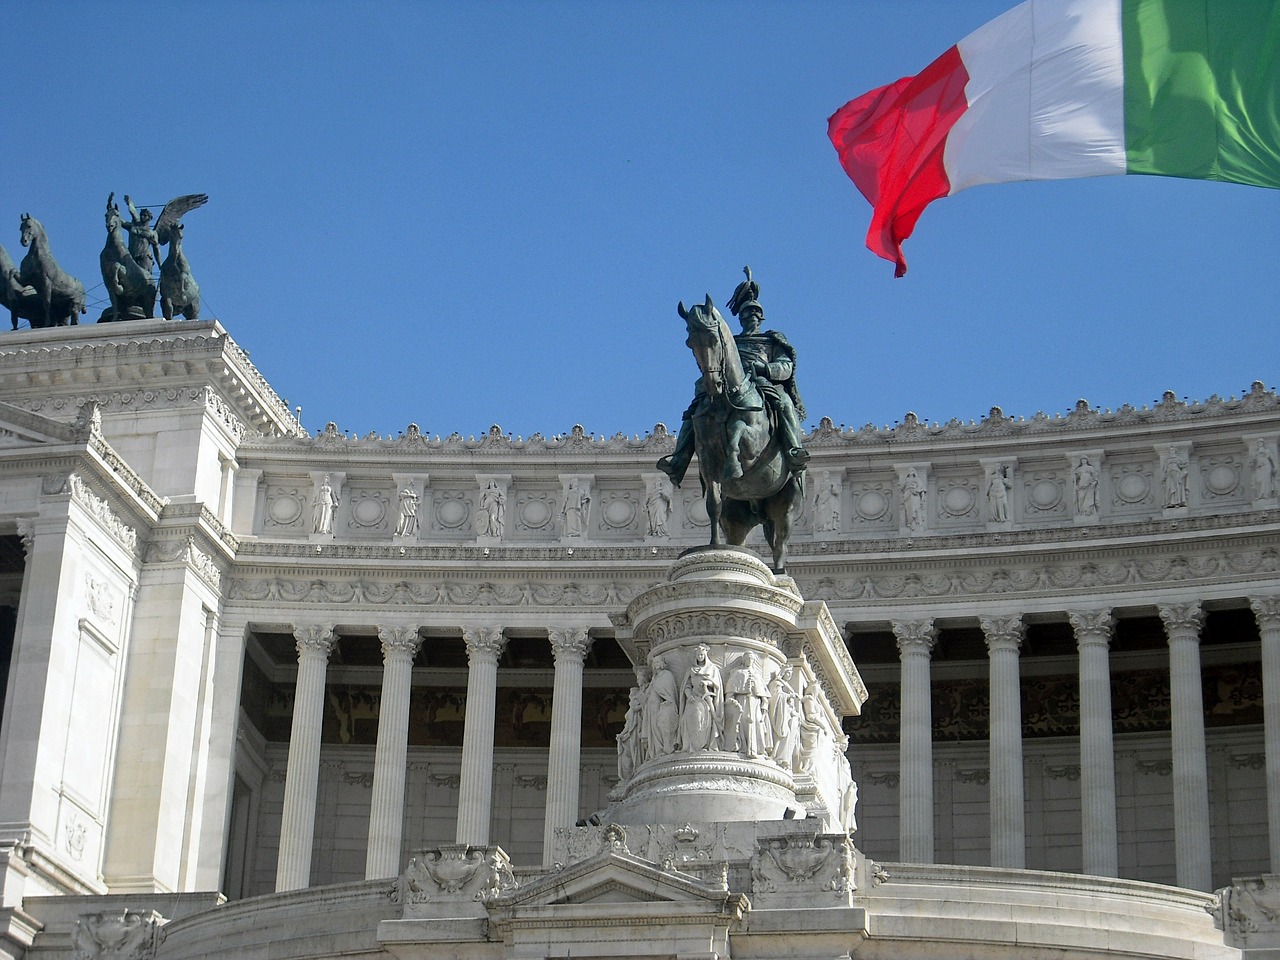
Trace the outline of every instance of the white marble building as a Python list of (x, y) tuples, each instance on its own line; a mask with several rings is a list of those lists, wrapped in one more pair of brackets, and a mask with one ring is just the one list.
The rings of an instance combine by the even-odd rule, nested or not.
[[(708, 535), (696, 481), (674, 491), (653, 465), (673, 444), (663, 429), (645, 437), (428, 437), (411, 425), (396, 438), (306, 432), (218, 323), (141, 322), (13, 333), (0, 338), (0, 670), (6, 671), (0, 739), (0, 956), (436, 956), (543, 956), (843, 956), (980, 956), (1279, 956), (1280, 846), (1280, 398), (1258, 384), (1242, 397), (1101, 412), (1082, 404), (1067, 417), (1010, 419), (996, 409), (982, 423), (838, 429), (827, 419), (808, 437), (810, 486), (788, 567), (803, 598), (824, 602), (870, 696), (842, 725), (858, 801), (849, 883), (831, 901), (774, 892), (747, 861), (801, 829), (776, 824), (737, 854), (711, 821), (666, 841), (592, 833), (586, 854), (555, 833), (607, 808), (619, 782), (617, 744), (638, 675), (622, 612)], [(406, 868), (418, 851), (451, 845), (506, 852), (514, 883), (433, 915)], [(669, 855), (684, 843), (727, 865), (725, 878)]]

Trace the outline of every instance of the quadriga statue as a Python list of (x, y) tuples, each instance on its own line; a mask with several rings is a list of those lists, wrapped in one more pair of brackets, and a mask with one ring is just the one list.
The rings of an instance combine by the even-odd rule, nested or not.
[(181, 219), (187, 212), (205, 204), (209, 200), (205, 193), (178, 197), (167, 203), (157, 223), (156, 232), (159, 243), (169, 245), (168, 253), (160, 268), (160, 286), (161, 308), (164, 319), (172, 320), (177, 313), (189, 320), (198, 320), (200, 308), (200, 292), (182, 248), (184, 229)]

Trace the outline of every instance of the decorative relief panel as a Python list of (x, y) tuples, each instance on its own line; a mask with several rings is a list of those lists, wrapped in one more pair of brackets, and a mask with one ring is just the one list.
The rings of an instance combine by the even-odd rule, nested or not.
[(894, 505), (895, 489), (892, 480), (886, 479), (861, 480), (850, 484), (849, 493), (853, 509), (851, 519), (855, 528), (875, 527), (890, 528), (895, 525)]
[(1204, 456), (1200, 457), (1198, 463), (1202, 487), (1200, 494), (1201, 503), (1212, 505), (1228, 502), (1244, 502), (1247, 498), (1248, 491), (1243, 481), (1243, 464), (1241, 455), (1232, 453)]
[(637, 491), (612, 489), (598, 485), (595, 495), (598, 500), (599, 508), (593, 511), (593, 526), (596, 531), (606, 537), (634, 537), (642, 535), (641, 522), (641, 496)]
[(275, 533), (285, 529), (291, 532), (302, 532), (311, 491), (309, 482), (266, 484), (264, 502), (265, 506), (262, 517), (262, 529)]
[(349, 504), (349, 518), (346, 525), (350, 532), (374, 532), (383, 533), (390, 529), (389, 523), (391, 496), (386, 489), (358, 486), (349, 484), (346, 491)]
[(1068, 515), (1067, 481), (1061, 470), (1029, 467), (1022, 474), (1024, 515), (1027, 520), (1041, 520), (1051, 518), (1057, 518)]
[(554, 533), (557, 508), (555, 490), (521, 489), (516, 497), (515, 522), (515, 530), (519, 533), (538, 537), (542, 536), (551, 537)]
[(471, 492), (458, 490), (441, 490), (435, 494), (434, 508), (432, 512), (432, 530), (446, 535), (465, 536), (472, 532), (473, 500)]
[(705, 498), (696, 492), (684, 492), (681, 497), (684, 508), (683, 515), (684, 519), (683, 528), (687, 531), (702, 531), (708, 529), (710, 522), (706, 507)]
[(1153, 465), (1148, 462), (1119, 462), (1109, 458), (1108, 463), (1110, 478), (1111, 499), (1109, 513), (1118, 514), (1146, 513), (1157, 505), (1153, 477)]
[(979, 482), (973, 477), (959, 477), (939, 476), (935, 478), (936, 506), (935, 516), (940, 526), (945, 527), (976, 520), (979, 516)]

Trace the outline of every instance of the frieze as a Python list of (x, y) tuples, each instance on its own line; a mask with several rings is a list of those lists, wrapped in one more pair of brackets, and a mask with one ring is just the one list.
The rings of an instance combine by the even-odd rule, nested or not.
[(368, 604), (379, 605), (503, 606), (618, 606), (637, 594), (642, 586), (624, 581), (558, 583), (541, 581), (522, 581), (511, 583), (423, 580), (378, 581), (374, 580), (300, 579), (265, 577), (231, 579), (227, 592), (228, 599), (251, 601), (280, 601), (294, 603)]
[(732, 614), (681, 613), (659, 618), (648, 625), (647, 632), (652, 645), (659, 645), (690, 637), (714, 636), (718, 638), (758, 640), (767, 643), (781, 651), (787, 639), (787, 632), (775, 623), (760, 617)]

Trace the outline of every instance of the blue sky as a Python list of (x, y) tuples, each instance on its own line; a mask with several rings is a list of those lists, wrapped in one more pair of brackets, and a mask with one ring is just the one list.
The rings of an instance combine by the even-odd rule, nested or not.
[(966, 33), (1013, 4), (1003, 0), (847, 0), (843, 2), (468, 2), (335, 3), (319, 2), (69, 3), (41, 5), (1, 65), (9, 106), (0, 140), (0, 242), (19, 260), (18, 219), (26, 211), (44, 222), (58, 260), (101, 300), (102, 211), (109, 191), (159, 208), (176, 194), (208, 192), (210, 204), (186, 216), (185, 250), (205, 296), (204, 316), (218, 317), (313, 432), (331, 419), (346, 431), (394, 434), (412, 421), (433, 433), (479, 434), (495, 422), (511, 433), (643, 433), (659, 421), (676, 426), (697, 373), (674, 305), (711, 295), (722, 306), (749, 262), (760, 284), (768, 321), (794, 342), (811, 426), (823, 415), (850, 426), (891, 424), (910, 409), (927, 421), (980, 418), (995, 404), (1012, 416), (1068, 411), (1080, 397), (1099, 407), (1152, 403), (1167, 389), (1192, 399), (1241, 393), (1256, 379), (1275, 385), (1275, 279), (1280, 253), (1280, 192), (1232, 185), (1137, 177), (980, 187), (932, 205), (905, 248), (911, 270), (901, 281), (862, 245), (871, 210), (842, 172), (825, 134), (826, 117), (849, 98), (921, 68)]

